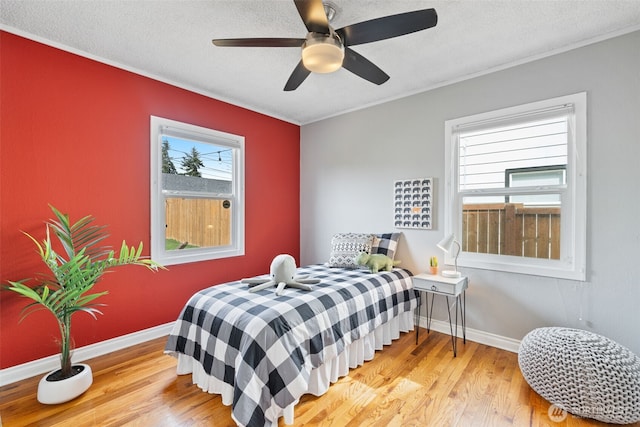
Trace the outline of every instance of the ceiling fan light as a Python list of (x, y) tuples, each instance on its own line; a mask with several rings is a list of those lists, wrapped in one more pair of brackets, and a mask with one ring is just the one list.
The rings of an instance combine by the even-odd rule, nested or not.
[(330, 73), (336, 71), (341, 68), (344, 57), (344, 49), (339, 40), (331, 37), (321, 36), (323, 37), (309, 37), (303, 45), (302, 50), (302, 61), (304, 66), (310, 71), (318, 73)]

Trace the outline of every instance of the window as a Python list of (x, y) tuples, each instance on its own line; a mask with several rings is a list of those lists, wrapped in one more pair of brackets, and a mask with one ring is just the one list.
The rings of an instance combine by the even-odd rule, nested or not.
[[(561, 165), (529, 167), (510, 169), (505, 169), (505, 186), (510, 187), (543, 186), (554, 185), (558, 186), (562, 185), (566, 185), (566, 164)], [(505, 196), (505, 203), (525, 203), (529, 205), (560, 205), (560, 198), (556, 195), (527, 195), (523, 196)]]
[(153, 260), (166, 265), (244, 255), (244, 137), (157, 117), (151, 116), (151, 256)]
[(577, 280), (585, 280), (586, 238), (586, 93), (572, 95), (462, 118), (445, 121), (445, 166), (446, 170), (445, 209), (445, 233), (454, 233), (461, 242), (462, 249), (457, 265)]

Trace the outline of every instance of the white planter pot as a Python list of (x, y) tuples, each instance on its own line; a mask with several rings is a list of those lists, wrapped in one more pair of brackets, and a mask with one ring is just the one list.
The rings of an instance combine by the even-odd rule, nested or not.
[(80, 366), (84, 367), (83, 371), (71, 377), (63, 380), (55, 381), (48, 381), (47, 377), (58, 370), (51, 371), (40, 380), (37, 392), (37, 400), (43, 404), (57, 404), (69, 401), (79, 396), (87, 390), (91, 385), (93, 381), (91, 368), (85, 364), (76, 364), (73, 366)]

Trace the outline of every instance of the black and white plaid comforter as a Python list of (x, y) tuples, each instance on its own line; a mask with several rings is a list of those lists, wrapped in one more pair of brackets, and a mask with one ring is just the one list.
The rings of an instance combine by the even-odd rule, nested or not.
[(409, 271), (397, 268), (390, 272), (370, 273), (364, 270), (347, 270), (316, 265), (297, 269), (297, 273), (322, 280), (310, 292), (289, 288), (279, 298), (272, 288), (249, 294), (247, 285), (236, 282), (211, 287), (195, 294), (183, 309), (169, 337), (165, 352), (174, 355), (181, 353), (197, 359), (207, 373), (235, 387), (231, 414), (238, 425), (262, 427), (276, 422), (269, 414), (281, 414), (283, 409), (298, 400), (306, 391), (311, 370), (336, 357), (350, 343), (370, 333), (377, 327), (404, 312), (411, 311), (417, 306)]

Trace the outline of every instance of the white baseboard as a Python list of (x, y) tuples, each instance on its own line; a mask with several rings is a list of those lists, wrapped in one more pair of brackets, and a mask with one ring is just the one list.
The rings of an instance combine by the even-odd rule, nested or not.
[[(165, 324), (75, 349), (73, 355), (73, 362), (80, 362), (170, 334), (174, 322)], [(42, 375), (59, 367), (59, 355), (54, 355), (8, 368), (0, 370), (0, 386), (6, 385), (38, 375)], [(466, 338), (472, 341), (517, 353), (521, 341), (466, 327)], [(450, 335), (450, 327), (448, 322), (433, 319), (431, 323), (431, 330)], [(421, 316), (419, 320), (421, 327), (426, 328), (427, 319)], [(463, 337), (460, 324), (458, 330), (458, 336)]]
[[(170, 332), (174, 322), (165, 324), (100, 342), (75, 349), (72, 356), (73, 362), (80, 362), (119, 350), (157, 338), (168, 335)], [(9, 384), (28, 378), (46, 373), (59, 368), (60, 364), (59, 355), (55, 355), (0, 370), (0, 387)]]
[[(467, 327), (466, 330), (466, 339), (472, 341), (516, 353), (517, 353), (521, 341), (514, 339), (505, 337)], [(431, 330), (446, 334), (451, 335), (449, 322), (433, 319), (431, 323)], [(419, 322), (421, 327), (426, 329), (427, 322), (427, 318), (420, 315)], [(460, 323), (458, 326), (458, 337), (462, 338), (462, 331)]]

